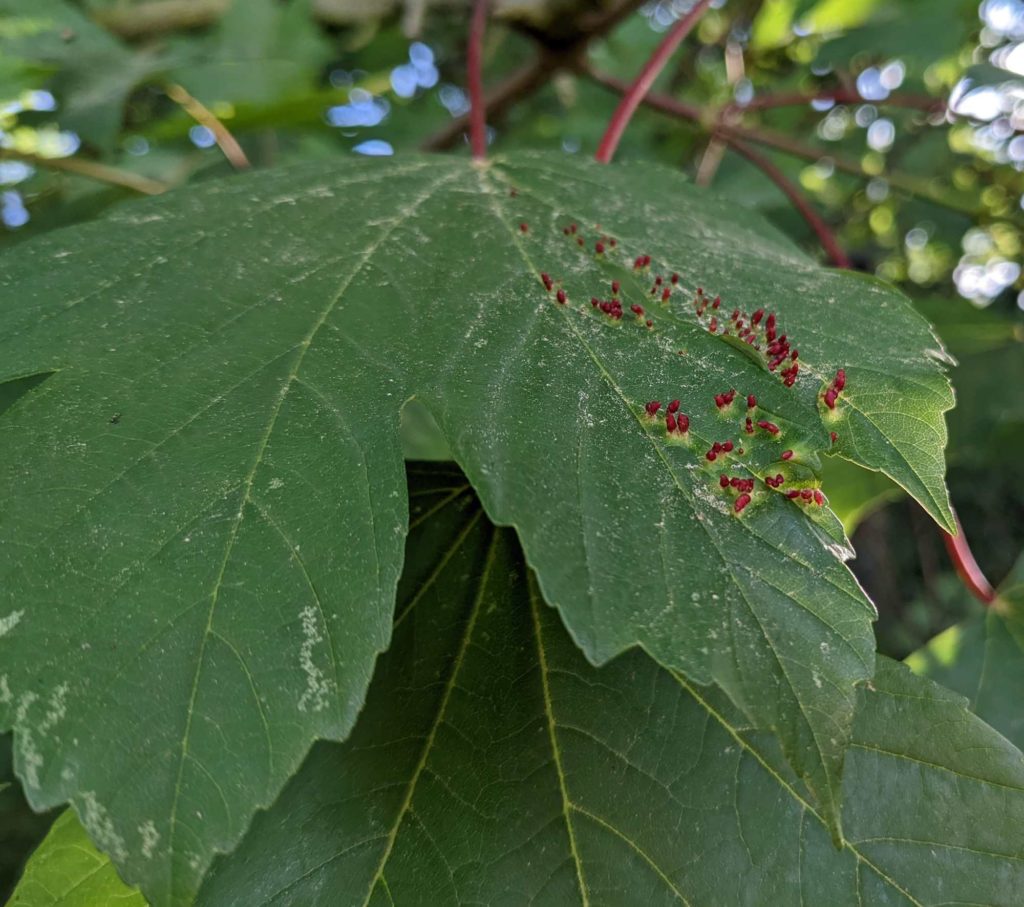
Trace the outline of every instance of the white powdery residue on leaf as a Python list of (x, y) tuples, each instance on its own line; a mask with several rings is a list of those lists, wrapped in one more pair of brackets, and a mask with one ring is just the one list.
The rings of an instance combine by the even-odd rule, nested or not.
[(105, 851), (119, 861), (127, 859), (127, 849), (123, 837), (117, 832), (106, 808), (100, 804), (95, 793), (91, 791), (85, 791), (80, 795), (81, 811), (80, 817), (83, 825), (90, 837), (100, 850)]
[(0, 618), (0, 637), (4, 636), (16, 627), (21, 620), (24, 614), (24, 610), (18, 610), (11, 613), (5, 617)]
[(320, 668), (314, 663), (313, 654), (315, 646), (325, 640), (318, 626), (317, 611), (313, 606), (307, 606), (300, 612), (304, 640), (300, 648), (300, 664), (306, 676), (306, 689), (299, 700), (298, 709), (304, 712), (309, 709), (317, 713), (326, 707), (331, 685)]
[(52, 729), (66, 714), (66, 697), (68, 686), (65, 682), (56, 687), (50, 697), (48, 710), (39, 726), (40, 733), (46, 733)]
[(33, 729), (27, 726), (28, 711), (39, 696), (32, 692), (27, 692), (20, 697), (16, 715), (17, 741), (17, 750), (21, 760), (25, 783), (32, 788), (39, 788), (39, 774), (43, 764), (43, 759), (37, 748)]
[[(702, 481), (702, 477), (698, 477), (693, 483), (692, 488), (694, 497), (709, 508), (717, 511), (723, 514), (728, 514), (730, 509), (727, 503), (721, 496), (710, 489), (706, 481)], [(695, 509), (695, 513), (698, 519), (702, 519), (703, 515), (700, 511)]]
[(12, 700), (12, 694), (8, 683), (8, 679), (6, 674), (0, 676), (0, 704), (9, 704)]
[(270, 481), (268, 486), (270, 490), (277, 490), (284, 486), (284, 482), (280, 477), (275, 477)]
[[(41, 737), (49, 733), (53, 728), (66, 714), (66, 696), (69, 686), (65, 682), (55, 687), (49, 698), (47, 710), (38, 725), (34, 728), (29, 725), (29, 713), (32, 707), (40, 698), (38, 694), (31, 692), (24, 693), (19, 699), (15, 720), (18, 738), (17, 749), (20, 756), (25, 783), (32, 788), (38, 788), (40, 774), (44, 761), (37, 742), (37, 735)], [(0, 702), (9, 701), (11, 694), (5, 675), (0, 684)]]
[(160, 840), (160, 836), (152, 820), (147, 820), (137, 828), (142, 838), (142, 855), (146, 860), (151, 858)]

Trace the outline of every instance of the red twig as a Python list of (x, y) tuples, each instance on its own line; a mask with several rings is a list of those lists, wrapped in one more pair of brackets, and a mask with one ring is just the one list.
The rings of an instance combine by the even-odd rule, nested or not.
[(614, 155), (623, 134), (632, 116), (651, 88), (654, 82), (676, 49), (695, 26), (710, 4), (712, 0), (699, 0), (691, 10), (676, 22), (647, 62), (635, 80), (623, 96), (613, 115), (596, 153), (595, 158), (598, 162), (609, 163)]
[(467, 79), (470, 102), (470, 140), (472, 155), (475, 160), (485, 160), (487, 147), (486, 124), (486, 106), (484, 98), (482, 71), (482, 48), (487, 16), (488, 0), (475, 0), (470, 27), (467, 55)]
[(992, 604), (996, 598), (995, 591), (985, 576), (975, 559), (967, 541), (963, 528), (954, 512), (954, 517), (958, 531), (956, 536), (941, 531), (947, 550), (957, 572), (967, 588), (977, 599), (987, 606)]
[[(791, 155), (812, 161), (828, 158), (836, 169), (867, 179), (879, 174), (869, 172), (860, 162), (833, 154), (828, 150), (798, 141), (786, 135), (763, 128), (749, 128), (729, 123), (717, 123), (715, 130), (721, 138), (733, 137), (744, 141), (775, 148)], [(979, 217), (982, 212), (974, 205), (955, 195), (949, 195), (933, 186), (929, 180), (899, 171), (888, 171), (883, 175), (889, 184), (910, 194), (972, 217)], [(642, 102), (653, 109), (674, 117), (692, 121), (704, 128), (710, 129), (706, 121), (705, 110), (664, 94), (650, 93)], [(624, 81), (586, 66), (581, 71), (595, 82), (620, 94), (629, 87)]]
[[(578, 70), (587, 45), (608, 33), (640, 6), (643, 0), (619, 0), (615, 5), (581, 19), (582, 29), (573, 39), (557, 47), (542, 46), (536, 57), (511, 74), (484, 97), (485, 119), (499, 119), (513, 106), (548, 84), (554, 74), (563, 69)], [(446, 150), (456, 145), (468, 128), (470, 116), (463, 115), (454, 119), (421, 142), (421, 149), (427, 151)]]
[(726, 136), (724, 140), (727, 145), (763, 171), (780, 189), (813, 230), (832, 263), (837, 267), (849, 269), (852, 265), (831, 229), (798, 188), (770, 159), (734, 138)]
[[(718, 124), (715, 129), (715, 135), (762, 170), (776, 183), (814, 231), (833, 264), (842, 268), (849, 268), (851, 264), (829, 227), (809, 203), (797, 187), (767, 158), (754, 150), (737, 136), (744, 135), (744, 131), (726, 124)], [(701, 123), (702, 111), (698, 107), (668, 96), (649, 95), (644, 102), (665, 112)], [(590, 77), (613, 90), (622, 90), (626, 87), (621, 81), (601, 73), (589, 71)]]

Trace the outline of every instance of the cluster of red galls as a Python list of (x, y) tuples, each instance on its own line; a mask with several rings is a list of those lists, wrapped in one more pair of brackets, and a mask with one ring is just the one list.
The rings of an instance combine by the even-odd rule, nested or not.
[[(649, 292), (650, 296), (660, 296), (660, 300), (663, 304), (667, 304), (670, 300), (672, 295), (673, 287), (678, 285), (680, 278), (678, 273), (673, 273), (666, 284), (663, 275), (655, 275), (654, 282)], [(649, 267), (650, 261), (650, 256), (645, 255), (637, 258), (634, 263), (634, 270), (640, 270)]]
[[(759, 308), (750, 316), (735, 308), (727, 320), (723, 315), (721, 337), (732, 334), (764, 355), (769, 371), (778, 371), (786, 388), (795, 385), (799, 372), (799, 350), (792, 348), (786, 334), (779, 334), (777, 314)], [(710, 316), (708, 327), (711, 333), (719, 333), (721, 296), (710, 297), (699, 286), (693, 299), (698, 319)], [(606, 300), (591, 296), (591, 306), (614, 320), (620, 321), (624, 315), (620, 280), (612, 280), (611, 298)], [(751, 502), (755, 479), (731, 478), (722, 473), (720, 480), (722, 488), (732, 488), (740, 492), (734, 503), (735, 512), (739, 513)], [(680, 400), (672, 400), (666, 408), (665, 426), (668, 436), (687, 436), (690, 420), (687, 414), (679, 412)], [(772, 436), (778, 436), (782, 430), (775, 423), (764, 419), (755, 421), (751, 414), (757, 405), (756, 396), (747, 395), (748, 412), (744, 420), (744, 432), (753, 436), (758, 428)], [(673, 273), (667, 280), (661, 275), (655, 275), (649, 294), (667, 304), (680, 280), (679, 273)], [(822, 395), (828, 409), (835, 409), (836, 400), (845, 386), (845, 370), (839, 369), (831, 386)], [(786, 492), (787, 497), (799, 503), (815, 502), (820, 507), (826, 500), (818, 489), (794, 489)], [(715, 462), (719, 456), (733, 452), (735, 446), (732, 440), (714, 442), (704, 456), (710, 462)], [(721, 410), (731, 406), (737, 394), (734, 388), (714, 396), (716, 407)], [(595, 254), (603, 255), (607, 249), (618, 246), (614, 238), (601, 234), (594, 247)], [(574, 239), (581, 248), (587, 245), (576, 223), (563, 227), (563, 234)], [(630, 311), (649, 328), (653, 325), (641, 304), (630, 304)], [(650, 268), (652, 257), (646, 254), (635, 257), (632, 270), (639, 272)], [(767, 487), (777, 489), (785, 482), (782, 473), (763, 479)], [(648, 416), (654, 419), (661, 408), (661, 401), (650, 401), (644, 406)], [(540, 276), (547, 293), (555, 290), (555, 283), (548, 273), (542, 272)], [(569, 301), (565, 290), (559, 287), (555, 292), (556, 302), (564, 305)], [(780, 455), (783, 460), (790, 460), (795, 452), (787, 450)], [(837, 441), (837, 433), (831, 432), (832, 443)], [(527, 232), (528, 226), (523, 223), (520, 230)], [(741, 455), (745, 452), (741, 446), (736, 452)]]
[(830, 410), (836, 409), (836, 400), (845, 387), (846, 377), (844, 369), (839, 369), (837, 372), (832, 384), (823, 394), (823, 398), (826, 405)]
[[(709, 315), (708, 329), (717, 335), (721, 326), (721, 336), (735, 335), (739, 340), (748, 344), (764, 356), (770, 372), (778, 371), (786, 387), (793, 387), (801, 370), (798, 362), (799, 351), (792, 347), (786, 334), (779, 334), (777, 314), (760, 308), (750, 315), (736, 308), (727, 319), (720, 311), (722, 302), (721, 296), (709, 297), (702, 287), (697, 287), (694, 304), (699, 320)], [(612, 297), (606, 300), (591, 296), (591, 306), (616, 321), (621, 321), (624, 312), (619, 280), (612, 281)], [(663, 304), (667, 304), (680, 280), (679, 273), (674, 273), (668, 278), (656, 273), (648, 295), (659, 298)], [(618, 245), (616, 239), (602, 233), (594, 245), (594, 252), (599, 256)], [(574, 239), (581, 248), (587, 246), (576, 222), (563, 227), (563, 234)], [(640, 272), (650, 269), (653, 260), (649, 254), (640, 254), (633, 260), (633, 271)], [(631, 304), (630, 309), (647, 328), (654, 326), (641, 304)], [(841, 382), (833, 394), (826, 393), (826, 404), (834, 409), (835, 398), (842, 389)], [(548, 293), (554, 289), (554, 282), (548, 274), (542, 273), (541, 278)], [(565, 291), (559, 287), (556, 293), (556, 300), (563, 305), (569, 300)]]
[[(617, 244), (617, 240), (613, 237), (601, 233), (594, 245), (594, 252), (599, 255), (605, 254), (606, 250), (616, 248)], [(580, 232), (577, 223), (572, 223), (563, 228), (563, 234), (568, 237), (574, 238), (577, 245), (582, 248), (586, 246), (586, 241)]]
[(789, 364), (779, 372), (786, 387), (791, 387), (795, 384), (799, 371), (799, 351), (791, 347), (787, 335), (778, 333), (778, 323), (776, 313), (759, 308), (750, 316), (738, 309), (734, 309), (728, 319), (723, 315), (719, 322), (721, 299), (720, 295), (712, 298), (705, 294), (703, 288), (698, 287), (694, 299), (694, 306), (699, 320), (709, 313), (708, 329), (712, 333), (718, 333), (721, 326), (721, 336), (735, 335), (738, 339), (746, 343), (765, 356), (769, 370), (774, 372), (788, 360)]
[(738, 491), (739, 495), (734, 502), (734, 512), (741, 513), (752, 500), (752, 493), (754, 489), (755, 480), (751, 478), (730, 477), (723, 473), (720, 475), (719, 482), (721, 488), (726, 489), (732, 488)]
[[(722, 472), (719, 477), (720, 487), (724, 490), (732, 490), (739, 493), (733, 503), (734, 512), (740, 513), (752, 502), (756, 481), (753, 477), (730, 476)], [(665, 425), (667, 436), (685, 436), (689, 429), (690, 423), (689, 417), (680, 411), (680, 400), (672, 400), (666, 408)], [(754, 425), (773, 437), (781, 433), (779, 426), (768, 420), (755, 421), (750, 414), (757, 408), (757, 398), (751, 394), (746, 397), (748, 413), (745, 419), (745, 430), (749, 435), (755, 432)], [(718, 458), (735, 450), (738, 455), (744, 455), (744, 447), (736, 448), (734, 440), (729, 439), (724, 441), (715, 441), (704, 455), (707, 462), (715, 462)], [(825, 502), (824, 496), (818, 489), (795, 489), (785, 492), (788, 498), (800, 504), (812, 502), (821, 507)], [(738, 395), (734, 388), (714, 396), (716, 406), (720, 410), (730, 406)], [(786, 482), (783, 473), (778, 473), (773, 476), (767, 476), (763, 479), (765, 486), (777, 490)], [(656, 418), (662, 407), (661, 401), (654, 400), (644, 404), (647, 417)], [(794, 450), (788, 449), (781, 453), (780, 458), (786, 462), (794, 457)]]
[[(666, 430), (669, 435), (677, 434), (683, 436), (688, 432), (690, 423), (688, 415), (679, 411), (680, 401), (676, 399), (670, 402), (666, 408), (666, 415), (665, 420)], [(661, 407), (661, 401), (651, 401), (644, 405), (648, 415), (654, 419)]]
[[(620, 320), (623, 316), (623, 307), (620, 295), (621, 283), (614, 279), (611, 283), (611, 299), (602, 301), (597, 297), (591, 297), (591, 306), (615, 320)], [(644, 306), (637, 304), (631, 304), (630, 311), (649, 328), (653, 326), (653, 321), (646, 317)]]

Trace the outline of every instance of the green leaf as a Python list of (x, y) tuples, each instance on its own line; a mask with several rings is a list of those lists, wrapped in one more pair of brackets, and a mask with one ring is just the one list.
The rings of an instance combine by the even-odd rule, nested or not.
[[(945, 466), (943, 454), (948, 438), (943, 413), (953, 407), (953, 398), (946, 375), (916, 355), (914, 364), (899, 362), (899, 343), (891, 344), (882, 356), (872, 350), (866, 333), (850, 337), (847, 354), (852, 365), (846, 369), (848, 380), (858, 388), (833, 415), (832, 423), (841, 438), (836, 452), (855, 463), (885, 473), (913, 496), (947, 531), (956, 532), (944, 483)], [(853, 275), (865, 283), (864, 296), (878, 294), (876, 319), (902, 336), (916, 323), (908, 304), (895, 302), (888, 287), (867, 274)], [(935, 335), (926, 352), (942, 363), (954, 364)], [(892, 381), (891, 367), (899, 368), (901, 380)], [(892, 443), (892, 438), (913, 439), (913, 443)]]
[[(759, 485), (742, 515), (718, 476), (785, 476), (789, 488), (812, 490), (831, 428), (841, 431), (837, 449), (918, 488), (937, 515), (946, 513), (935, 430), (951, 400), (930, 329), (900, 294), (879, 284), (818, 268), (768, 225), (657, 167), (603, 167), (557, 155), (533, 155), (476, 168), (456, 159), (414, 158), (288, 169), (204, 184), (23, 245), (5, 261), (0, 288), (12, 303), (0, 309), (0, 376), (56, 372), (1, 419), (0, 615), (19, 615), (0, 645), (8, 686), (3, 721), (19, 726), (18, 766), (34, 805), (89, 804), (124, 875), (158, 904), (188, 900), (215, 852), (233, 848), (256, 807), (269, 804), (315, 738), (344, 739), (360, 708), (376, 655), (387, 646), (407, 515), (398, 412), (414, 396), (430, 411), (494, 521), (516, 527), (542, 587), (589, 658), (598, 664), (635, 645), (699, 683), (718, 683), (759, 728), (773, 729), (837, 830), (840, 775), (858, 684), (873, 674), (872, 607), (840, 560), (849, 550), (834, 514)], [(801, 377), (790, 390), (751, 347), (709, 332), (689, 302), (698, 283), (745, 312), (768, 306), (800, 351)], [(692, 420), (685, 441), (644, 415), (645, 401), (678, 397)], [(652, 321), (607, 318), (588, 303), (620, 279), (625, 304), (644, 304)], [(640, 253), (650, 254), (658, 271), (683, 274), (670, 306), (651, 300), (652, 274), (631, 269)], [(759, 398), (754, 418), (777, 423), (780, 434), (743, 430), (748, 392)], [(849, 378), (834, 414), (820, 399), (841, 366)], [(141, 858), (138, 826), (152, 820), (161, 838), (150, 859)], [(598, 221), (620, 241), (598, 261), (591, 252)], [(543, 289), (542, 270), (563, 282), (566, 306)], [(704, 452), (727, 438), (738, 447), (712, 464)], [(570, 220), (584, 226), (585, 250), (561, 233)], [(740, 397), (720, 411), (712, 399), (732, 386)], [(140, 728), (128, 747), (118, 739), (127, 725)]]
[(146, 901), (139, 892), (126, 886), (119, 877), (109, 858), (94, 847), (74, 812), (69, 809), (59, 817), (31, 857), (7, 907), (95, 907), (99, 905), (117, 905), (121, 907), (146, 907)]
[(1018, 746), (1024, 746), (1024, 712), (1020, 709), (1024, 690), (1024, 555), (997, 591), (999, 596), (994, 604), (975, 616), (944, 631), (906, 659), (911, 669), (967, 697), (974, 712)]
[(1024, 879), (1024, 761), (1019, 751), (965, 710), (962, 699), (882, 658), (873, 686), (858, 693), (858, 716), (844, 780), (846, 846), (834, 849), (825, 822), (781, 758), (773, 739), (753, 731), (716, 690), (696, 687), (635, 649), (599, 669), (588, 664), (539, 594), (512, 533), (489, 526), (467, 493), (454, 496), (443, 474), (413, 481), (423, 514), (433, 514), (410, 538), (392, 649), (382, 658), (362, 714), (349, 742), (318, 745), (270, 812), (259, 816), (237, 852), (218, 863), (198, 899), (198, 905), (251, 905), (522, 904), (859, 905), (1016, 904)]

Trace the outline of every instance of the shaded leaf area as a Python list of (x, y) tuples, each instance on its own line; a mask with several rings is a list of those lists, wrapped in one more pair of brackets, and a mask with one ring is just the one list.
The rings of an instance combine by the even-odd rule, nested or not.
[(22, 790), (15, 777), (12, 759), (12, 734), (0, 734), (0, 902), (5, 903), (11, 894), (29, 856), (46, 834), (50, 826), (59, 812), (40, 814), (33, 812), (25, 800)]
[(31, 375), (0, 383), (0, 415), (16, 403), (18, 399), (39, 385), (49, 377), (49, 373)]
[(692, 685), (636, 650), (599, 669), (587, 663), (553, 613), (543, 604), (513, 534), (490, 526), (469, 495), (439, 491), (419, 504), (431, 517), (409, 541), (392, 648), (383, 656), (353, 736), (344, 744), (319, 744), (269, 813), (259, 815), (237, 853), (216, 863), (198, 904), (318, 905), (581, 904), (877, 905), (1016, 904), (1024, 879), (1024, 762), (1019, 751), (968, 712), (962, 699), (884, 659), (871, 689), (862, 690), (844, 781), (846, 847), (835, 850), (823, 819), (786, 766), (773, 738), (754, 731), (717, 690)]
[(127, 887), (121, 880), (109, 858), (96, 850), (74, 812), (68, 809), (55, 822), (28, 862), (23, 876), (7, 907), (95, 907), (102, 904), (120, 907), (145, 907), (146, 902), (140, 893)]
[(133, 53), (107, 31), (97, 25), (72, 4), (61, 0), (49, 0), (44, 4), (31, 0), (0, 0), (0, 17), (6, 25), (0, 35), (0, 56), (29, 70), (54, 69), (55, 77), (51, 86), (61, 99), (61, 126), (76, 132), (86, 141), (106, 150), (112, 148), (120, 131), (124, 106), (129, 93), (136, 83), (154, 72), (160, 64), (153, 53)]
[(998, 598), (993, 606), (941, 633), (906, 659), (913, 670), (967, 697), (974, 712), (1018, 746), (1024, 745), (1024, 710), (1020, 707), (1024, 699), (1024, 556), (998, 590)]
[[(635, 644), (697, 683), (717, 683), (760, 728), (773, 729), (836, 828), (841, 764), (854, 710), (854, 686), (873, 674), (872, 608), (840, 560), (848, 550), (840, 523), (826, 507), (786, 498), (786, 490), (817, 490), (819, 454), (838, 430), (837, 451), (888, 471), (942, 516), (947, 513), (941, 477), (942, 413), (951, 400), (934, 335), (901, 295), (879, 284), (819, 269), (769, 226), (656, 167), (601, 167), (555, 155), (528, 155), (482, 168), (447, 159), (414, 158), (268, 171), (173, 193), (22, 246), (5, 261), (0, 329), (3, 376), (56, 372), (0, 419), (0, 577), (2, 721), (18, 726), (17, 765), (34, 806), (73, 800), (94, 838), (155, 904), (187, 901), (216, 852), (231, 850), (257, 807), (269, 804), (315, 738), (344, 739), (361, 705), (375, 657), (388, 644), (407, 513), (398, 413), (413, 396), (431, 413), (495, 523), (516, 526), (542, 589), (590, 660), (601, 663)], [(769, 308), (799, 353), (800, 379), (789, 389), (753, 347), (709, 330), (712, 311), (750, 313)], [(626, 315), (618, 320), (589, 305), (591, 295), (608, 298), (617, 280)], [(677, 396), (690, 431), (668, 435), (662, 414)], [(721, 474), (752, 483), (751, 502), (738, 514), (739, 490), (719, 487)], [(833, 412), (820, 399), (841, 366), (848, 380)], [(147, 858), (139, 828), (149, 821), (160, 837)], [(596, 255), (597, 222), (618, 241)], [(565, 305), (543, 287), (544, 272), (567, 294)], [(701, 318), (692, 304), (698, 285), (707, 290)], [(732, 388), (738, 397), (719, 409), (713, 397)], [(651, 399), (664, 401), (657, 420), (644, 414)], [(650, 293), (659, 272), (671, 298)], [(713, 442), (734, 447), (708, 459)]]

